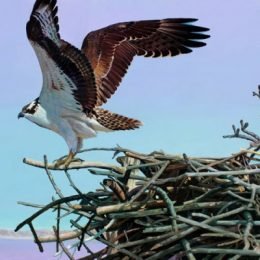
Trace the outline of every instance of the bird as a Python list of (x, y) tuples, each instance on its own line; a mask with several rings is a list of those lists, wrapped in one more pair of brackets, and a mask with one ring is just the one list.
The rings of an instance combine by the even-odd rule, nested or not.
[(69, 149), (68, 155), (56, 161), (56, 167), (68, 166), (83, 146), (83, 140), (97, 136), (98, 132), (109, 132), (121, 130), (133, 130), (142, 126), (142, 122), (101, 108), (116, 91), (135, 56), (141, 56), (154, 58), (158, 57), (175, 56), (192, 52), (192, 49), (207, 45), (203, 40), (211, 37), (206, 32), (209, 28), (193, 25), (198, 19), (190, 18), (170, 18), (158, 20), (145, 20), (116, 23), (89, 33), (84, 38), (81, 48), (77, 48), (60, 37), (57, 0), (36, 0), (33, 7), (29, 20), (26, 25), (26, 33), (38, 59), (42, 74), (42, 87), (39, 97), (23, 107), (17, 118), (25, 118), (41, 127), (54, 131), (64, 139)]

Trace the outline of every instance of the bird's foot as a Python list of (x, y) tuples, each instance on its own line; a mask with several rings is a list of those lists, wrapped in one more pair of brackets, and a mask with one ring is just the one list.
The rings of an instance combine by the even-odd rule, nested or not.
[(59, 168), (60, 166), (64, 166), (64, 168), (68, 168), (68, 167), (73, 160), (74, 162), (74, 158), (75, 154), (72, 152), (71, 151), (68, 155), (68, 156), (63, 157), (55, 161), (54, 166), (55, 168)]

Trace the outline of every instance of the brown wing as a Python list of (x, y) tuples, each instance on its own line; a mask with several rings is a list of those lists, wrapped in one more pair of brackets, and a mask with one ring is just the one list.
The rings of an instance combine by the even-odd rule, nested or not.
[(37, 41), (40, 37), (43, 38), (47, 38), (53, 41), (57, 45), (61, 44), (60, 43), (60, 39), (58, 19), (57, 12), (58, 12), (57, 1), (58, 0), (36, 0), (29, 20), (26, 27), (29, 40), (33, 41)]
[(101, 108), (94, 108), (92, 112), (92, 115), (100, 124), (108, 129), (113, 130), (132, 130), (140, 127), (143, 124), (138, 120), (134, 119), (123, 116), (109, 111)]
[(191, 48), (201, 47), (206, 45), (206, 43), (199, 41), (210, 37), (202, 33), (209, 30), (207, 28), (196, 26), (191, 24), (197, 20), (181, 18), (179, 19), (170, 19), (132, 22), (121, 23), (115, 24), (99, 30), (89, 33), (83, 41), (82, 50), (90, 61), (95, 75), (98, 88), (98, 105), (101, 105), (107, 101), (116, 90), (127, 70), (134, 56), (139, 55), (147, 57), (154, 57), (175, 56), (182, 53), (188, 53), (192, 51)]

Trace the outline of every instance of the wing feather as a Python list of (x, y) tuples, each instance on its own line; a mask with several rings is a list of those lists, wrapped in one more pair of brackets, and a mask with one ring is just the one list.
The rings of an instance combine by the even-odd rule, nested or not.
[(26, 27), (29, 40), (36, 41), (40, 39), (41, 38), (48, 38), (52, 40), (55, 44), (59, 46), (61, 41), (60, 40), (59, 28), (57, 12), (58, 12), (58, 7), (56, 6), (57, 0), (37, 0), (34, 5), (31, 15)]
[(209, 29), (191, 24), (197, 19), (185, 18), (171, 19), (118, 23), (90, 33), (86, 36), (83, 42), (82, 49), (92, 66), (96, 79), (98, 87), (98, 105), (101, 105), (107, 101), (116, 90), (125, 74), (135, 55), (150, 57), (156, 57), (175, 56), (179, 54), (192, 52), (192, 48), (202, 47), (207, 44), (201, 41), (209, 37), (209, 36), (203, 33)]
[(82, 52), (70, 44), (60, 39), (57, 11), (56, 0), (37, 0), (34, 7), (26, 28), (28, 37), (36, 53), (42, 70), (43, 78), (43, 85), (39, 101), (47, 103), (54, 98), (59, 106), (73, 110), (80, 110), (86, 112), (90, 111), (95, 107), (97, 100), (97, 93), (94, 74), (91, 66), (86, 56), (82, 54)]

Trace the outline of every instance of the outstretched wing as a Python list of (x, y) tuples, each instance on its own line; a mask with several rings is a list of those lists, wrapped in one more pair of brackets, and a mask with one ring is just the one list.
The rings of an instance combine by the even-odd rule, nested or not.
[(105, 102), (116, 90), (127, 70), (134, 56), (139, 55), (147, 57), (154, 57), (175, 56), (179, 54), (192, 52), (191, 48), (201, 47), (207, 44), (199, 41), (210, 37), (202, 33), (209, 30), (207, 28), (196, 26), (191, 24), (197, 19), (170, 19), (132, 22), (121, 23), (115, 24), (99, 30), (89, 33), (83, 41), (82, 50), (90, 61), (96, 78), (96, 82), (98, 86), (98, 106)]
[(59, 33), (59, 29), (57, 13), (58, 9), (56, 5), (57, 0), (37, 0), (34, 6), (30, 19), (27, 24), (27, 35), (37, 55), (41, 68), (43, 76), (43, 85), (40, 97), (40, 102), (43, 103), (48, 104), (54, 100), (60, 106), (73, 110), (78, 110), (86, 112), (91, 110), (95, 107), (97, 99), (97, 93), (94, 74), (90, 64), (85, 56), (81, 52), (81, 51), (61, 39)]

